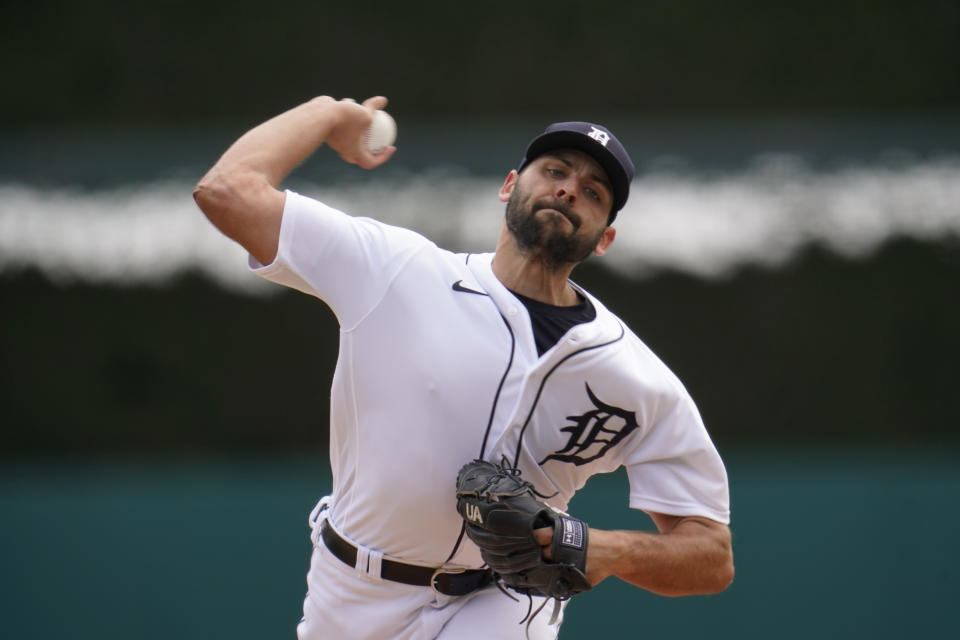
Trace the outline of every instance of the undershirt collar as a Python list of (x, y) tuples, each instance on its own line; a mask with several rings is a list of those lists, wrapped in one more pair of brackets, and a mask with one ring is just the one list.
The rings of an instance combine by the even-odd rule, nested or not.
[(571, 306), (557, 306), (541, 302), (511, 291), (515, 297), (523, 303), (527, 309), (530, 317), (538, 355), (542, 355), (551, 348), (575, 325), (593, 321), (596, 317), (596, 310), (590, 301), (577, 292), (581, 303)]

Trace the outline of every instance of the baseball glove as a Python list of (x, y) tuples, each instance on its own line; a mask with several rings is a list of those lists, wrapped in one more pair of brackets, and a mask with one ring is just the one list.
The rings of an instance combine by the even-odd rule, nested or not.
[[(585, 523), (556, 510), (540, 501), (532, 484), (519, 478), (519, 471), (481, 460), (475, 460), (461, 467), (457, 480), (457, 507), (466, 524), (466, 534), (480, 548), (483, 559), (505, 585), (522, 594), (544, 596), (565, 600), (592, 587), (585, 576), (588, 528)], [(552, 526), (551, 561), (543, 559), (543, 547), (535, 540), (534, 529)]]

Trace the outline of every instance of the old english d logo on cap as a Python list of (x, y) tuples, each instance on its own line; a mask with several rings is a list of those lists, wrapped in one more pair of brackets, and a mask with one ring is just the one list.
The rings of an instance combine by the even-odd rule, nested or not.
[(610, 137), (609, 133), (596, 127), (591, 125), (591, 131), (587, 134), (587, 136), (596, 140), (605, 147), (609, 141)]

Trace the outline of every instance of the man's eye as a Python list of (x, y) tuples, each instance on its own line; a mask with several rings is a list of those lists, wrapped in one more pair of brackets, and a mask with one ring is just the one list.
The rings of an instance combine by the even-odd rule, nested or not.
[(590, 197), (596, 200), (600, 200), (601, 198), (600, 194), (595, 190), (589, 187), (588, 186), (585, 190), (585, 191), (588, 195)]
[(547, 171), (550, 176), (557, 178), (562, 178), (564, 174), (561, 170), (553, 168), (547, 168)]

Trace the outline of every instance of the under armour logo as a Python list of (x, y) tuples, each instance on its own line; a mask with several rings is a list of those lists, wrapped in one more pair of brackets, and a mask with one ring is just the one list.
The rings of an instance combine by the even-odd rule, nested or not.
[(591, 126), (591, 131), (587, 135), (592, 138), (598, 141), (602, 145), (606, 148), (608, 141), (609, 143), (610, 136), (607, 132), (597, 128), (598, 127)]
[(569, 434), (569, 440), (563, 448), (545, 457), (539, 464), (544, 464), (548, 459), (571, 463), (579, 466), (600, 458), (639, 427), (635, 413), (605, 403), (598, 399), (586, 383), (586, 392), (595, 408), (580, 415), (566, 417), (573, 423), (559, 430)]
[(582, 550), (584, 542), (584, 523), (581, 521), (561, 516), (559, 517), (562, 524), (561, 544), (570, 547)]
[(478, 506), (467, 503), (465, 506), (465, 518), (470, 521), (482, 525), (483, 523), (482, 516), (480, 510)]

